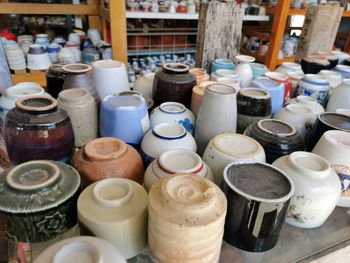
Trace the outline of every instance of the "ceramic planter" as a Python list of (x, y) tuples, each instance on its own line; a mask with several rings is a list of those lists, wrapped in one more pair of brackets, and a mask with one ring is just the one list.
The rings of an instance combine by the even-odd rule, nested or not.
[(34, 243), (48, 241), (63, 234), (73, 227), (77, 224), (76, 209), (76, 203), (80, 190), (80, 177), (76, 170), (70, 166), (59, 162), (43, 161), (30, 161), (17, 166), (1, 174), (0, 180), (3, 187), (0, 193), (1, 198), (0, 205), (0, 212), (5, 221), (6, 231), (10, 240), (26, 243)]
[(91, 184), (99, 180), (107, 178), (124, 178), (133, 180), (141, 184), (143, 183), (143, 166), (141, 157), (136, 150), (119, 139), (106, 137), (102, 138), (99, 138), (89, 142), (84, 148), (75, 153), (72, 159), (72, 164), (81, 175), (83, 181), (83, 185), (86, 186)]
[(211, 64), (210, 73), (213, 73), (219, 69), (226, 69), (231, 70), (235, 69), (235, 65), (231, 60), (227, 59), (215, 59)]
[(237, 115), (236, 92), (232, 87), (224, 84), (212, 84), (207, 87), (199, 111), (196, 122), (195, 138), (198, 146), (198, 153), (201, 155), (204, 151), (211, 138), (220, 133), (225, 132), (235, 132), (236, 130)]
[(350, 109), (349, 101), (350, 99), (350, 79), (345, 79), (341, 85), (334, 90), (329, 99), (327, 106), (327, 111), (329, 112), (333, 112), (340, 108), (345, 108)]
[(227, 203), (225, 196), (219, 188), (213, 183), (208, 180), (192, 175), (178, 175), (163, 178), (152, 186), (149, 195), (149, 203), (148, 246), (151, 256), (160, 263), (171, 262), (182, 262), (199, 261), (208, 263), (217, 262), (220, 254)]
[(291, 178), (295, 185), (295, 192), (290, 202), (287, 214), (286, 221), (289, 225), (305, 228), (315, 228), (319, 227), (323, 224), (333, 211), (340, 196), (341, 188), (340, 182), (335, 172), (331, 168), (330, 164), (323, 158), (315, 154), (307, 152), (295, 152), (287, 156), (284, 156), (276, 160), (273, 165), (281, 169)]
[(108, 241), (120, 250), (123, 256), (128, 259), (137, 255), (147, 246), (147, 208), (148, 198), (146, 190), (139, 184), (131, 180), (119, 178), (105, 179), (91, 185), (84, 190), (79, 197), (77, 205), (79, 225), (82, 233), (93, 235)]
[(170, 176), (177, 174), (190, 174), (198, 176), (213, 181), (214, 179), (211, 170), (202, 160), (198, 154), (188, 150), (179, 149), (175, 150), (171, 150), (163, 152), (162, 154), (149, 165), (145, 173), (144, 186), (148, 192), (152, 185), (163, 177)]
[(5, 119), (5, 126), (4, 137), (10, 160), (13, 164), (17, 164), (32, 160), (52, 160), (64, 162), (69, 162), (74, 150), (74, 134), (69, 116), (63, 111), (57, 107), (57, 101), (51, 97), (47, 96), (34, 96), (22, 98), (16, 101), (16, 107), (8, 112)]
[(191, 111), (186, 108), (183, 104), (174, 102), (165, 102), (158, 107), (153, 110), (150, 115), (150, 125), (152, 130), (157, 124), (164, 123), (176, 123), (182, 125), (189, 133), (193, 134), (195, 127), (195, 118)]
[(237, 65), (235, 69), (239, 76), (241, 81), (241, 87), (248, 87), (253, 79), (253, 72), (251, 67), (249, 63), (251, 63), (255, 61), (255, 58), (250, 56), (243, 55), (239, 55), (235, 57), (235, 58)]
[(60, 93), (57, 101), (58, 103), (58, 107), (64, 110), (68, 115), (71, 120), (74, 133), (75, 141), (75, 146), (79, 148), (82, 147), (90, 141), (98, 137), (98, 109), (94, 99), (87, 91), (79, 89), (68, 89), (70, 90), (65, 90)]
[(304, 95), (314, 97), (321, 105), (325, 105), (328, 98), (328, 97), (330, 86), (329, 82), (328, 82), (327, 78), (321, 75), (310, 74), (306, 74), (304, 78), (299, 81), (299, 95)]
[(188, 108), (190, 107), (191, 99), (192, 88), (196, 85), (196, 79), (194, 75), (189, 72), (189, 66), (179, 63), (167, 63), (163, 65), (162, 70), (156, 73), (153, 84), (153, 97), (155, 106), (159, 106), (161, 103), (170, 101), (182, 103)]
[(289, 203), (295, 189), (294, 185), (290, 178), (282, 171), (270, 165), (261, 163), (234, 163), (226, 166), (224, 173), (224, 182), (222, 188), (227, 198), (229, 208), (227, 213), (225, 225), (224, 240), (230, 244), (240, 249), (251, 252), (263, 252), (271, 249), (276, 245)]

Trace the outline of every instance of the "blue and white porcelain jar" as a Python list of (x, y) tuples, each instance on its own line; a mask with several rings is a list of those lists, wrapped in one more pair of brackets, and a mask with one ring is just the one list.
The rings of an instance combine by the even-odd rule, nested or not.
[(299, 95), (303, 95), (310, 96), (316, 99), (321, 105), (325, 105), (328, 98), (330, 87), (330, 85), (326, 77), (321, 75), (311, 74), (306, 74), (304, 78), (302, 78), (299, 82)]
[(58, 63), (58, 53), (60, 52), (61, 48), (59, 44), (57, 43), (52, 43), (48, 45), (47, 50), (50, 60), (53, 63)]
[(343, 78), (350, 78), (350, 66), (344, 65), (338, 65), (332, 70), (335, 71), (341, 74)]
[(165, 102), (160, 105), (153, 110), (150, 115), (150, 124), (153, 129), (157, 124), (164, 123), (174, 123), (182, 125), (190, 134), (193, 134), (195, 126), (195, 118), (192, 112), (186, 108), (183, 104), (175, 102)]
[(40, 45), (46, 50), (50, 42), (49, 39), (48, 34), (36, 34), (35, 43), (35, 44), (39, 44)]

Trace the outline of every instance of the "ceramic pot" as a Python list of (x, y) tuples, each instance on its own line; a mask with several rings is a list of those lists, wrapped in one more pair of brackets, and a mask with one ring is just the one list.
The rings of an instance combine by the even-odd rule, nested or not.
[(327, 79), (329, 83), (331, 88), (333, 89), (337, 88), (341, 84), (343, 80), (342, 76), (339, 72), (328, 70), (323, 70), (318, 73), (318, 74), (323, 76)]
[(99, 100), (98, 95), (96, 91), (96, 88), (90, 74), (92, 67), (88, 65), (76, 63), (77, 64), (70, 64), (62, 66), (62, 69), (66, 72), (67, 72), (63, 86), (63, 90), (75, 88), (81, 89), (86, 91), (89, 92), (92, 97), (97, 101)]
[(184, 127), (178, 124), (170, 123), (163, 123), (157, 125), (151, 130), (147, 132), (142, 140), (141, 145), (141, 155), (143, 159), (145, 167), (148, 167), (149, 164), (162, 153), (168, 150), (177, 149), (186, 149), (191, 151), (196, 152), (197, 148), (196, 142), (190, 133), (188, 133)]
[(241, 87), (240, 81), (239, 77), (238, 79), (234, 79), (225, 77), (219, 77), (217, 80), (217, 82), (228, 85), (234, 88), (237, 92), (239, 91)]
[(98, 29), (94, 28), (89, 28), (87, 33), (88, 37), (93, 43), (95, 46), (101, 41), (101, 37), (99, 32)]
[(349, 100), (350, 102), (350, 79), (344, 79), (342, 84), (333, 91), (328, 101), (327, 108), (326, 108), (328, 112), (333, 112), (340, 108), (345, 108), (350, 109)]
[(277, 82), (278, 83), (282, 83), (284, 86), (284, 102), (286, 102), (292, 95), (292, 81), (285, 73), (275, 72), (268, 72), (264, 74), (266, 75), (265, 76)]
[(346, 65), (337, 65), (333, 70), (336, 72), (340, 73), (342, 76), (342, 78), (350, 78), (350, 66)]
[(283, 62), (276, 70), (276, 72), (283, 73), (287, 73), (293, 72), (301, 74), (305, 74), (304, 73), (300, 64), (296, 63), (288, 62)]
[(150, 125), (152, 130), (157, 124), (164, 123), (176, 123), (181, 125), (191, 134), (193, 134), (195, 127), (195, 118), (192, 112), (186, 108), (183, 104), (175, 102), (165, 102), (158, 107), (153, 110), (150, 115)]
[(76, 209), (76, 204), (78, 196), (80, 192), (80, 177), (76, 170), (69, 165), (58, 162), (45, 161), (44, 160), (27, 162), (16, 166), (10, 170), (2, 173), (0, 177), (1, 185), (3, 185), (0, 195), (2, 197), (0, 203), (0, 212), (5, 221), (6, 231), (10, 240), (26, 243), (34, 243), (47, 241), (55, 238), (63, 234), (72, 228), (77, 224)]
[(31, 41), (33, 44), (33, 39), (34, 39), (33, 35), (19, 35), (17, 38), (17, 42), (20, 46), (21, 45), (26, 41)]
[(210, 81), (203, 81), (202, 83), (193, 87), (192, 92), (191, 103), (191, 107), (190, 109), (192, 113), (196, 116), (197, 116), (205, 91), (208, 85), (214, 84), (218, 82)]
[(152, 98), (153, 81), (154, 79), (155, 73), (147, 73), (143, 75), (138, 77), (135, 82), (133, 88), (134, 91), (138, 91), (142, 93), (142, 95), (146, 98)]
[(29, 47), (29, 50), (27, 56), (27, 60), (28, 66), (27, 64), (28, 69), (33, 70), (44, 70), (48, 69), (51, 64), (48, 54), (40, 45), (34, 44)]
[(98, 109), (96, 104), (94, 100), (90, 94), (86, 91), (79, 89), (68, 89), (70, 90), (65, 90), (60, 93), (57, 101), (58, 103), (58, 107), (65, 111), (68, 115), (72, 123), (74, 133), (75, 141), (75, 146), (78, 148), (82, 147), (90, 141), (98, 137)]
[(178, 102), (184, 104), (186, 108), (190, 108), (192, 89), (196, 84), (196, 79), (194, 75), (189, 72), (189, 66), (179, 63), (165, 63), (162, 67), (162, 71), (157, 72), (154, 79), (153, 86), (153, 97), (155, 106), (159, 106), (161, 103), (169, 101)]
[(50, 246), (43, 251), (35, 260), (36, 263), (48, 263), (52, 258), (52, 262), (59, 263), (76, 262), (78, 261), (82, 263), (89, 262), (112, 262), (125, 263), (127, 262), (123, 256), (117, 248), (110, 243), (102, 239), (94, 237), (82, 236), (62, 240)]
[(220, 133), (225, 132), (236, 132), (237, 114), (236, 91), (230, 86), (223, 84), (212, 84), (207, 87), (198, 114), (196, 122), (195, 138), (198, 146), (198, 153), (202, 155), (211, 138)]
[(336, 165), (332, 165), (332, 167), (333, 171), (337, 174), (339, 179), (340, 179), (341, 185), (341, 195), (337, 203), (337, 206), (344, 207), (350, 207), (350, 167), (345, 165), (344, 165), (334, 164)]
[(308, 96), (303, 95), (299, 95), (294, 99), (288, 101), (287, 103), (290, 104), (299, 104), (308, 105), (313, 113), (316, 115), (317, 115), (324, 112), (324, 108), (319, 104), (315, 98)]
[(297, 96), (298, 90), (298, 84), (301, 79), (305, 77), (305, 75), (304, 73), (290, 72), (285, 74), (291, 79), (292, 83), (292, 93), (291, 98), (293, 98)]
[(48, 35), (49, 34), (36, 34), (35, 39), (35, 44), (41, 45), (44, 49), (47, 49), (48, 46), (50, 41)]
[(267, 91), (271, 96), (271, 101), (272, 115), (274, 115), (277, 111), (283, 107), (284, 101), (284, 86), (282, 83), (278, 83), (266, 77), (260, 77), (257, 79), (252, 81), (251, 86), (251, 87), (260, 88), (263, 90)]
[(295, 191), (289, 205), (286, 220), (287, 223), (293, 226), (305, 228), (315, 228), (319, 227), (323, 224), (333, 211), (340, 196), (341, 190), (340, 182), (335, 172), (331, 170), (331, 165), (323, 158), (315, 154), (307, 152), (295, 152), (287, 156), (283, 156), (277, 160), (272, 164), (282, 170), (291, 178), (295, 185)]
[(240, 161), (249, 161), (260, 162), (264, 163), (266, 161), (264, 149), (262, 147), (257, 141), (247, 136), (242, 135), (233, 133), (222, 133), (218, 135), (211, 139), (203, 155), (203, 161), (207, 163), (210, 168), (211, 168), (217, 185), (221, 185), (222, 181), (223, 173), (225, 167), (230, 163)]
[(75, 43), (76, 44), (80, 45), (80, 41), (81, 42), (79, 34), (75, 33), (73, 33), (73, 32), (69, 34), (68, 37), (68, 41), (71, 42)]
[[(130, 90), (128, 80), (127, 74), (124, 63), (119, 61), (109, 60), (100, 60), (92, 63), (91, 65), (93, 69), (92, 74), (93, 72), (93, 79), (99, 96), (102, 101), (106, 96), (111, 95), (115, 95), (121, 92)], [(118, 83), (118, 85), (115, 84)]]
[(289, 203), (295, 189), (294, 185), (290, 178), (282, 171), (270, 165), (261, 163), (233, 163), (225, 166), (223, 184), (222, 188), (227, 198), (229, 208), (227, 213), (225, 225), (224, 240), (230, 244), (240, 249), (251, 252), (263, 252), (272, 249), (277, 243), (280, 231), (282, 227)]
[(210, 168), (202, 160), (199, 155), (189, 150), (178, 149), (176, 150), (171, 150), (163, 152), (157, 159), (153, 160), (146, 170), (144, 180), (144, 186), (148, 192), (152, 185), (159, 180), (164, 177), (179, 174), (190, 174), (198, 176), (209, 180), (214, 182), (214, 178)]
[(20, 47), (15, 46), (13, 47), (7, 48), (6, 47), (5, 52), (10, 70), (25, 70), (26, 68), (26, 66), (25, 55), (23, 51)]
[(231, 79), (240, 80), (240, 78), (236, 71), (232, 70), (223, 69), (219, 69), (210, 75), (210, 80), (213, 81), (219, 81), (223, 79), (223, 78), (227, 79)]
[(93, 64), (91, 63), (100, 59), (100, 55), (98, 51), (93, 47), (91, 48), (85, 48), (82, 52), (82, 62), (85, 64), (89, 64), (87, 65)]
[(219, 69), (224, 69), (233, 70), (235, 69), (235, 65), (231, 60), (227, 59), (215, 59), (211, 64), (210, 72), (211, 74), (218, 70)]
[(317, 114), (313, 113), (313, 111), (311, 107), (310, 108), (307, 104), (293, 103), (295, 104), (290, 104), (283, 108), (274, 115), (274, 119), (282, 120), (283, 121), (290, 124), (292, 126), (296, 129), (304, 140), (305, 142), (307, 139), (307, 132), (312, 129), (313, 126), (317, 118)]
[(13, 164), (17, 164), (32, 160), (39, 160), (44, 159), (65, 162), (69, 162), (74, 149), (74, 135), (70, 119), (66, 113), (57, 107), (57, 101), (51, 97), (47, 96), (34, 96), (22, 98), (16, 101), (16, 107), (8, 112), (5, 119), (5, 124), (4, 137), (8, 154), (10, 159)]
[(119, 249), (124, 257), (128, 259), (137, 255), (147, 246), (147, 208), (148, 198), (146, 190), (139, 184), (131, 180), (120, 178), (111, 178), (99, 181), (87, 187), (80, 195), (77, 203), (79, 224), (82, 233), (93, 235), (109, 242)]
[(55, 43), (53, 43), (48, 45), (47, 50), (50, 60), (53, 63), (57, 63), (58, 61), (58, 54), (61, 48), (60, 48), (59, 44)]
[(251, 69), (252, 67), (253, 75), (253, 79), (256, 79), (261, 76), (270, 71), (264, 64), (256, 63), (250, 63)]
[(138, 96), (142, 98), (146, 101), (148, 112), (151, 113), (149, 112), (153, 109), (154, 103), (153, 99), (150, 97), (144, 97), (142, 93), (138, 91), (132, 90), (128, 90), (130, 91), (124, 91), (117, 94), (119, 96)]
[(199, 85), (204, 81), (208, 81), (209, 79), (209, 74), (207, 74), (205, 69), (199, 68), (193, 68), (188, 71), (196, 77), (196, 81), (197, 85)]
[(237, 99), (237, 132), (243, 133), (247, 126), (256, 121), (263, 119), (267, 119), (271, 118), (272, 105), (271, 104), (271, 95), (266, 91), (259, 88), (243, 88), (238, 92)]
[(266, 162), (271, 163), (281, 156), (287, 155), (295, 151), (299, 151), (304, 150), (304, 144), (303, 140), (299, 134), (296, 129), (289, 124), (285, 122), (279, 120), (265, 119), (251, 124), (247, 128), (243, 134), (252, 138), (253, 138), (261, 144), (265, 151), (266, 155)]
[(235, 70), (237, 72), (240, 77), (241, 83), (241, 87), (248, 87), (253, 79), (253, 73), (252, 68), (251, 68), (249, 63), (251, 63), (255, 61), (255, 58), (250, 56), (243, 55), (239, 55), (235, 57), (235, 59), (237, 64)]
[(299, 95), (304, 95), (314, 97), (321, 105), (325, 105), (327, 100), (328, 100), (328, 96), (330, 87), (330, 85), (326, 77), (325, 77), (321, 75), (310, 74), (306, 74), (304, 78), (299, 81)]
[(100, 111), (100, 132), (101, 136), (114, 137), (118, 138), (129, 144), (133, 145), (137, 147), (140, 144), (143, 137), (150, 127), (147, 105), (145, 99), (140, 96), (115, 96), (109, 95), (102, 100)]
[(65, 48), (67, 48), (71, 50), (74, 55), (75, 59), (75, 63), (79, 63), (83, 60), (81, 59), (82, 57), (82, 52), (81, 52), (79, 44), (73, 43), (75, 42), (69, 42), (69, 41), (65, 44)]
[(171, 262), (185, 262), (198, 261), (210, 263), (218, 261), (222, 242), (224, 224), (227, 206), (227, 202), (225, 197), (221, 190), (213, 183), (208, 180), (192, 175), (179, 175), (165, 177), (154, 184), (151, 188), (149, 194), (149, 204), (148, 245), (151, 256), (160, 263)]
[(329, 112), (325, 112), (320, 114), (319, 114), (316, 121), (312, 131), (310, 139), (307, 145), (307, 150), (310, 151), (312, 150), (319, 140), (324, 133), (329, 130), (338, 130), (348, 132), (350, 132), (350, 117), (345, 115), (336, 113)]
[(58, 54), (58, 58), (59, 62), (60, 63), (64, 65), (67, 64), (71, 64), (76, 63), (76, 58), (73, 50), (69, 48), (65, 47), (63, 48), (62, 48)]
[(53, 98), (57, 99), (59, 94), (62, 90), (65, 78), (67, 73), (62, 69), (62, 65), (55, 64), (50, 66), (48, 72), (47, 70), (46, 75), (47, 91)]
[(301, 63), (302, 69), (305, 74), (318, 74), (321, 70), (325, 70), (330, 69), (330, 63), (327, 59), (323, 58), (307, 58), (309, 57), (301, 59)]
[(346, 116), (349, 116), (350, 118), (350, 109), (340, 108), (336, 110), (336, 113), (342, 114)]
[(338, 64), (344, 64), (345, 61), (349, 58), (350, 58), (350, 55), (348, 53), (335, 50), (331, 52), (334, 53), (332, 54), (336, 56), (338, 60)]

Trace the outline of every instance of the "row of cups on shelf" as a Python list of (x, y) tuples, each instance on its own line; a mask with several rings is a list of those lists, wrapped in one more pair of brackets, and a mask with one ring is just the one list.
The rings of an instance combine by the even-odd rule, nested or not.
[(147, 0), (143, 1), (135, 0), (126, 0), (126, 4), (130, 11), (134, 11), (141, 10), (144, 12), (153, 12), (155, 13), (160, 12), (179, 13), (183, 13), (194, 14), (199, 11), (200, 0), (183, 0), (179, 1), (171, 0), (164, 0), (160, 1), (156, 0)]

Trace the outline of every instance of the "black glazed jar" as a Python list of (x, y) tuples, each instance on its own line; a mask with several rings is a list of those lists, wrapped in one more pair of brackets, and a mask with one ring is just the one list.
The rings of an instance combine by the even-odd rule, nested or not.
[(63, 86), (67, 73), (62, 69), (62, 65), (56, 64), (49, 66), (49, 69), (46, 74), (47, 87), (47, 91), (52, 97), (56, 99), (58, 98), (58, 94), (62, 91)]

